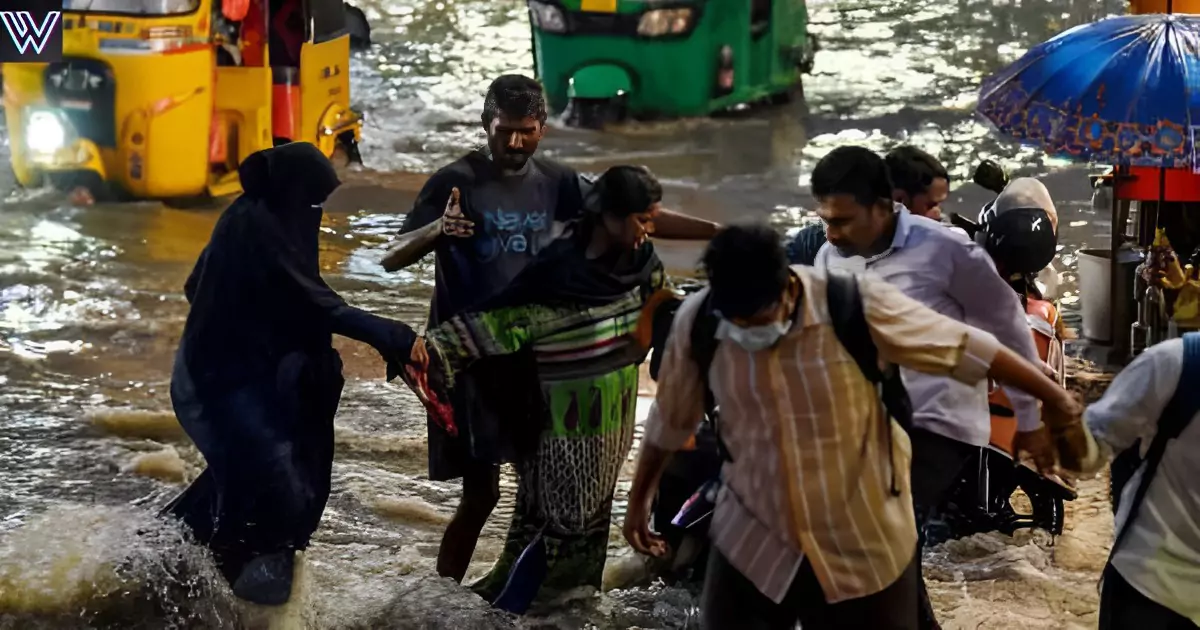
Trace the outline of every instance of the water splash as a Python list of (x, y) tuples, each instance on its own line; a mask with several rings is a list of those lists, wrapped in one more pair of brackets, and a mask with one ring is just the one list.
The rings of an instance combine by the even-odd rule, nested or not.
[(238, 618), (233, 600), (206, 551), (191, 544), (177, 526), (157, 519), (143, 509), (57, 504), (19, 528), (0, 536), (0, 628), (143, 628), (232, 627)]

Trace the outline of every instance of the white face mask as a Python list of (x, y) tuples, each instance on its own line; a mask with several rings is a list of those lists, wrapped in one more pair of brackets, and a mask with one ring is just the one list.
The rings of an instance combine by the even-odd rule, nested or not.
[(715, 337), (719, 340), (729, 340), (750, 352), (755, 352), (773, 347), (787, 334), (790, 328), (790, 322), (779, 321), (768, 324), (751, 327), (742, 327), (724, 319), (720, 319)]

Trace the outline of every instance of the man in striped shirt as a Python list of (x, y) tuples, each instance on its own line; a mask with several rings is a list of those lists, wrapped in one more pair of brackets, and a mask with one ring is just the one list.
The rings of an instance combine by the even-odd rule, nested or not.
[[(790, 267), (777, 235), (767, 226), (730, 227), (713, 239), (703, 259), (711, 286), (686, 300), (677, 313), (660, 372), (657, 398), (649, 416), (624, 528), (627, 540), (639, 552), (660, 555), (666, 550), (646, 524), (654, 490), (671, 454), (683, 446), (703, 418), (703, 380), (691, 353), (690, 330), (707, 293), (722, 319), (717, 334), (719, 344), (708, 376), (721, 415), (721, 431), (732, 460), (726, 463), (711, 530), (714, 545), (701, 604), (704, 628), (792, 628), (798, 620), (805, 630), (828, 628), (911, 629), (917, 625), (916, 533), (909, 482), (910, 446), (906, 435), (886, 414), (874, 388), (839, 342), (830, 321), (824, 273), (805, 266)], [(867, 326), (883, 360), (926, 372), (949, 375), (970, 384), (990, 376), (1024, 389), (1046, 402), (1047, 409), (1079, 422), (1079, 404), (1034, 366), (1002, 346), (989, 334), (933, 312), (878, 278), (862, 277), (859, 283)]]

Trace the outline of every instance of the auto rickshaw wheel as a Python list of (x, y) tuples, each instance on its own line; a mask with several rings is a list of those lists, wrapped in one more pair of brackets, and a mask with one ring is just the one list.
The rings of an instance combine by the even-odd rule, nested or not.
[(806, 44), (796, 63), (797, 69), (804, 74), (811, 74), (815, 66), (815, 57), (817, 52), (820, 51), (820, 43), (818, 37), (810, 32), (807, 36)]
[(602, 129), (609, 124), (623, 122), (627, 116), (627, 105), (623, 97), (614, 97), (597, 99), (573, 98), (569, 101), (565, 117), (568, 126), (596, 130)]
[(792, 103), (795, 98), (794, 91), (796, 88), (794, 87), (784, 91), (771, 94), (767, 99), (770, 105), (775, 106), (780, 106)]
[(348, 167), (352, 164), (363, 164), (363, 159), (353, 132), (347, 131), (340, 135), (332, 153), (330, 159), (334, 166), (339, 169)]
[(117, 188), (104, 181), (98, 174), (92, 171), (59, 171), (45, 174), (44, 179), (49, 184), (51, 188), (69, 195), (73, 203), (85, 205), (120, 201), (122, 196)]

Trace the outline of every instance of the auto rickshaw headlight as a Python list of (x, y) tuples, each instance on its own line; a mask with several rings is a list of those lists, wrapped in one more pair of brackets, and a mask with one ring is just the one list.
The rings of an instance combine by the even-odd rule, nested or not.
[(562, 11), (558, 6), (530, 0), (528, 4), (531, 22), (534, 27), (549, 33), (564, 33), (567, 29), (566, 21)]
[(52, 153), (63, 147), (67, 143), (68, 130), (61, 116), (52, 111), (42, 110), (33, 110), (29, 115), (25, 128), (26, 145), (34, 153)]
[(691, 27), (693, 12), (691, 8), (678, 8), (676, 9), (658, 9), (645, 12), (639, 21), (638, 28), (638, 34), (645, 37), (656, 37), (681, 34), (685, 32)]

